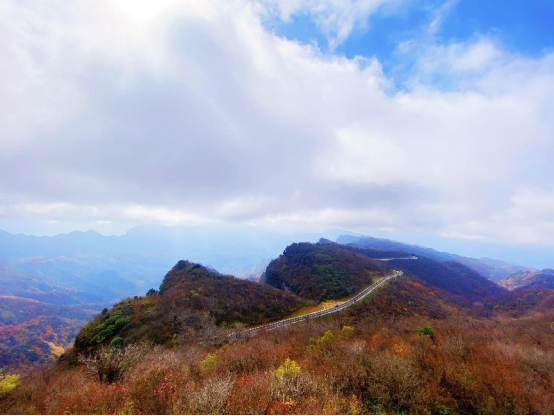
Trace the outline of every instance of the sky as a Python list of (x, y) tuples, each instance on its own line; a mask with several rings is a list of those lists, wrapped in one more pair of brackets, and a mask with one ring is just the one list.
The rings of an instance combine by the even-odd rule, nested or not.
[(120, 233), (144, 223), (181, 224), (230, 223), (304, 232), (336, 227), (379, 236), (410, 236), (412, 242), (445, 242), (467, 248), (484, 246), (541, 248), (547, 254), (554, 245), (554, 17), (554, 2), (549, 0), (507, 1), (493, 0), (190, 0), (129, 0), (63, 1), (0, 0), (0, 229), (42, 235), (92, 228), (104, 234)]

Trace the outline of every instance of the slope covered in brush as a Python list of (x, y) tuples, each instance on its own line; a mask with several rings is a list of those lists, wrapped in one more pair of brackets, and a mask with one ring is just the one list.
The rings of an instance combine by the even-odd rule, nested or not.
[(269, 286), (224, 275), (198, 264), (180, 260), (175, 267), (165, 276), (159, 292), (151, 291), (146, 296), (130, 298), (119, 303), (110, 310), (105, 310), (82, 329), (76, 338), (75, 345), (77, 352), (90, 351), (101, 345), (115, 345), (149, 341), (163, 344), (191, 339), (197, 340), (210, 339), (221, 335), (221, 329), (237, 323), (252, 325), (265, 323), (285, 317), (306, 303), (294, 295)]
[(78, 330), (93, 316), (92, 312), (71, 306), (50, 304), (31, 299), (21, 298), (13, 296), (0, 296), (0, 368), (6, 368), (47, 362), (57, 358), (71, 345)]
[(495, 298), (504, 294), (506, 290), (468, 267), (462, 264), (455, 262), (442, 262), (423, 257), (421, 257), (414, 261), (408, 260), (394, 260), (390, 262), (390, 266), (403, 270), (408, 276), (415, 277), (423, 281), (429, 285), (442, 290), (449, 296), (458, 302), (465, 303), (470, 303)]
[(276, 320), (291, 313), (303, 303), (298, 297), (276, 289), (270, 286), (236, 278), (229, 275), (224, 275), (198, 264), (185, 261), (180, 261), (166, 276), (160, 287), (160, 296), (168, 303), (178, 309), (185, 307), (190, 307), (194, 309), (208, 311), (217, 324), (239, 322), (247, 324), (256, 324)]
[(507, 278), (500, 281), (499, 284), (509, 290), (521, 288), (550, 289), (554, 289), (554, 269), (546, 269), (541, 271), (531, 270), (525, 270), (514, 274)]
[(386, 265), (379, 264), (365, 255), (347, 249), (339, 245), (322, 243), (315, 244), (307, 243), (296, 243), (287, 247), (281, 256), (269, 264), (265, 274), (265, 282), (277, 288), (289, 290), (299, 296), (308, 299), (319, 301), (326, 299), (338, 299), (351, 295), (371, 283), (375, 279), (384, 275), (388, 269)]

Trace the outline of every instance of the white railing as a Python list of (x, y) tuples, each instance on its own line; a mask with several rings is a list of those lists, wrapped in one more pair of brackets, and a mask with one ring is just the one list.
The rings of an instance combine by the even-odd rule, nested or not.
[[(245, 330), (238, 333), (233, 333), (228, 336), (234, 338), (241, 337), (247, 337), (259, 334), (259, 333), (290, 325), (296, 323), (320, 317), (329, 314), (338, 312), (361, 300), (382, 284), (391, 279), (403, 275), (403, 271), (394, 270), (392, 274), (384, 277), (380, 279), (350, 299), (331, 307), (318, 311), (301, 315), (296, 317), (286, 319), (263, 325)], [(404, 259), (417, 259), (416, 256)], [(397, 260), (395, 259), (385, 259), (388, 260)]]

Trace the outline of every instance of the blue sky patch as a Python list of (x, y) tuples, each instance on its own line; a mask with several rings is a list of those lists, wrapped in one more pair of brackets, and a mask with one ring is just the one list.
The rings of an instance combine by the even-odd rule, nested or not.
[(492, 39), (503, 48), (512, 54), (535, 58), (554, 50), (554, 1), (550, 0), (461, 0), (453, 4), (444, 14), (438, 30), (431, 37), (427, 32), (438, 10), (447, 3), (432, 0), (421, 2), (409, 2), (394, 10), (380, 9), (370, 15), (365, 23), (356, 25), (348, 38), (332, 51), (327, 40), (310, 15), (302, 12), (292, 16), (288, 22), (272, 22), (272, 30), (279, 35), (308, 44), (316, 44), (325, 53), (341, 54), (349, 58), (357, 56), (376, 57), (382, 65), (385, 72), (399, 82), (405, 81), (412, 64), (408, 56), (396, 53), (398, 45), (409, 40), (429, 42), (441, 45), (464, 42), (484, 36)]

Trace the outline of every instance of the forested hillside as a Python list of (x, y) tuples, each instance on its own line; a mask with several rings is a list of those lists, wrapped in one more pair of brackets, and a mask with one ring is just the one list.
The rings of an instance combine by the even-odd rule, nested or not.
[(76, 353), (93, 351), (102, 346), (127, 345), (136, 342), (153, 342), (159, 344), (171, 344), (193, 339), (204, 341), (220, 340), (225, 337), (225, 328), (233, 328), (233, 324), (253, 325), (265, 323), (283, 318), (308, 303), (293, 295), (269, 286), (221, 274), (198, 264), (181, 260), (165, 277), (159, 291), (152, 290), (145, 296), (131, 298), (121, 302), (110, 310), (105, 310), (79, 332), (75, 342)]
[(338, 299), (352, 294), (372, 283), (374, 279), (382, 275), (388, 270), (387, 266), (377, 263), (366, 256), (336, 245), (326, 244), (295, 243), (286, 248), (283, 254), (269, 264), (265, 273), (265, 282), (277, 288), (289, 290), (301, 297), (317, 301), (328, 299)]
[(400, 260), (394, 260), (390, 262), (391, 267), (401, 268), (405, 273), (420, 279), (437, 288), (439, 288), (446, 292), (448, 296), (456, 298), (457, 301), (463, 303), (492, 300), (506, 292), (503, 288), (482, 276), (473, 270), (459, 263), (453, 262), (440, 262), (423, 257), (419, 257), (418, 261)]
[(507, 289), (512, 290), (520, 288), (543, 288), (554, 289), (554, 269), (546, 269), (541, 271), (535, 270), (527, 270), (516, 273), (500, 281), (499, 284)]
[(58, 358), (67, 348), (71, 347), (76, 334), (85, 323), (94, 315), (94, 311), (89, 311), (74, 307), (62, 305), (54, 305), (34, 300), (9, 296), (0, 296), (0, 368), (9, 368), (34, 364), (44, 363)]
[(468, 267), (477, 273), (496, 282), (506, 278), (515, 273), (533, 269), (519, 265), (485, 257), (477, 259), (446, 252), (438, 251), (433, 249), (386, 239), (367, 237), (358, 237), (346, 235), (342, 235), (337, 240), (338, 243), (351, 245), (371, 249), (391, 251), (399, 251), (414, 254), (438, 261), (443, 262), (447, 261), (460, 263)]

